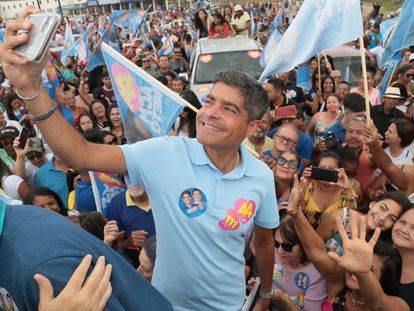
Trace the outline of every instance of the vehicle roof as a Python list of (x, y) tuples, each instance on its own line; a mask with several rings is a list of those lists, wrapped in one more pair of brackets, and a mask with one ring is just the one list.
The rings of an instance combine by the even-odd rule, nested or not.
[(217, 39), (207, 39), (209, 38), (200, 39), (198, 42), (200, 48), (199, 53), (202, 54), (218, 53), (223, 52), (241, 51), (250, 50), (256, 50), (260, 48), (257, 43), (251, 39), (244, 36), (236, 36), (234, 37), (223, 38)]

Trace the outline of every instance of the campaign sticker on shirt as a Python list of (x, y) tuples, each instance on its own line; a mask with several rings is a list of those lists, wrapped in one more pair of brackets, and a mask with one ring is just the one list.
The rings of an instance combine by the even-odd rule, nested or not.
[(283, 274), (283, 269), (281, 265), (275, 264), (274, 267), (272, 280), (275, 281), (276, 281), (282, 278)]
[(257, 50), (251, 50), (247, 52), (247, 54), (250, 58), (255, 59), (259, 58), (261, 55), (261, 51)]
[(251, 200), (247, 200), (243, 198), (240, 198), (235, 201), (234, 208), (228, 210), (224, 218), (219, 223), (220, 228), (224, 230), (236, 230), (240, 228), (240, 223), (245, 224), (251, 220), (255, 213), (256, 209), (256, 205), (255, 201)]
[(307, 290), (308, 286), (309, 288), (310, 281), (309, 277), (306, 273), (302, 272), (295, 274), (295, 283), (297, 287), (303, 290)]
[(3, 310), (7, 311), (8, 310), (12, 311), (17, 311), (19, 310), (10, 294), (8, 292), (5, 288), (0, 287), (0, 309)]
[(212, 61), (213, 59), (213, 55), (211, 54), (207, 54), (203, 55), (200, 55), (199, 57), (199, 61), (205, 64), (206, 64)]
[(192, 218), (197, 217), (203, 214), (207, 209), (207, 198), (203, 191), (197, 188), (189, 188), (185, 190), (180, 194), (179, 202), (179, 206), (182, 212), (187, 216)]

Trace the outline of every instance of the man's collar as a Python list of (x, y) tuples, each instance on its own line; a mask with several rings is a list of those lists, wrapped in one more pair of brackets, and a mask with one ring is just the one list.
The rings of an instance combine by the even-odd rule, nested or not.
[[(241, 157), (242, 161), (241, 165), (235, 169), (225, 175), (227, 179), (236, 179), (241, 177), (244, 175), (249, 176), (253, 176), (255, 172), (253, 166), (248, 163), (254, 160), (252, 155), (247, 149), (243, 142), (240, 146)], [(193, 164), (198, 166), (205, 165), (209, 165), (212, 169), (216, 171), (220, 174), (222, 174), (209, 159), (203, 145), (201, 144), (195, 139), (193, 143), (194, 144), (190, 151), (190, 158)]]
[(146, 206), (146, 207), (139, 205), (133, 201), (130, 195), (128, 189), (125, 194), (126, 198), (126, 206), (128, 207), (132, 207), (134, 206), (139, 208), (147, 212), (150, 210), (151, 210), (151, 205)]

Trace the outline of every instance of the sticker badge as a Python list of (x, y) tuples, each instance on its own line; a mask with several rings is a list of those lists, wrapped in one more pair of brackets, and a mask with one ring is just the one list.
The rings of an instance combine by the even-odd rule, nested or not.
[(213, 55), (211, 54), (207, 54), (203, 55), (200, 55), (199, 57), (199, 61), (205, 64), (206, 64), (212, 61), (213, 59)]
[(262, 52), (258, 50), (251, 50), (247, 52), (247, 54), (250, 58), (255, 59), (259, 58), (261, 56)]
[(306, 273), (302, 272), (295, 274), (295, 283), (297, 287), (303, 290), (307, 290), (308, 286), (309, 288), (310, 281), (309, 277)]
[(282, 278), (283, 274), (283, 269), (281, 265), (275, 264), (274, 267), (272, 280), (275, 281), (276, 281)]
[(2, 310), (9, 311), (7, 310), (13, 311), (17, 311), (19, 310), (15, 303), (13, 299), (6, 289), (0, 287), (0, 310)]
[(236, 230), (240, 227), (240, 223), (245, 224), (251, 220), (255, 213), (256, 207), (256, 203), (252, 200), (248, 200), (241, 198), (236, 201), (233, 209), (229, 209), (226, 214), (224, 219), (222, 219), (219, 223), (220, 228), (224, 230)]
[(206, 196), (200, 189), (196, 188), (189, 188), (185, 190), (180, 194), (179, 202), (179, 206), (182, 212), (187, 216), (193, 218), (202, 215), (207, 209), (207, 200)]

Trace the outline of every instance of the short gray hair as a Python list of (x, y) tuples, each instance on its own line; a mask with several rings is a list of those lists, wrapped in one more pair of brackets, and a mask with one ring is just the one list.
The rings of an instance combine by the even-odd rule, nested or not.
[(259, 83), (255, 79), (240, 71), (226, 69), (217, 73), (214, 78), (214, 83), (221, 82), (231, 87), (238, 89), (241, 94), (245, 99), (245, 107), (248, 112), (248, 121), (260, 120), (269, 107), (269, 101), (267, 93)]

